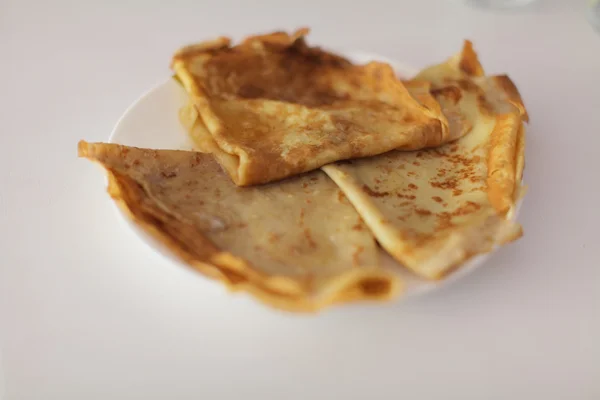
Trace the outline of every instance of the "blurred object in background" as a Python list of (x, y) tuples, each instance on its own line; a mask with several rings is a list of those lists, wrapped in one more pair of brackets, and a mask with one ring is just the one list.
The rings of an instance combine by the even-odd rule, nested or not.
[(589, 0), (586, 12), (587, 12), (587, 16), (589, 20), (596, 30), (600, 31), (600, 0)]
[(465, 0), (466, 4), (476, 7), (483, 8), (504, 9), (508, 9), (520, 7), (528, 5), (533, 3), (538, 0)]

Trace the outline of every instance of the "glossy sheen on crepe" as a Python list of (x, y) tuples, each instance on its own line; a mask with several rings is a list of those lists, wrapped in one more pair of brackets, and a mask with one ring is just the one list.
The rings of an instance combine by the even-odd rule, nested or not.
[(470, 132), (456, 141), (437, 148), (412, 152), (392, 152), (372, 158), (342, 162), (323, 167), (324, 171), (337, 183), (357, 209), (382, 246), (395, 258), (420, 276), (431, 279), (439, 279), (473, 255), (490, 251), (495, 245), (502, 244), (518, 237), (521, 233), (521, 227), (512, 221), (516, 199), (521, 195), (520, 185), (524, 161), (524, 128), (522, 120), (526, 118), (525, 109), (516, 89), (507, 76), (485, 77), (469, 42), (463, 52), (443, 64), (425, 70), (416, 77), (420, 80), (427, 79), (432, 85), (432, 90), (449, 121), (458, 120), (461, 127), (470, 126)]
[[(301, 30), (291, 35), (281, 32), (248, 38), (233, 48), (229, 39), (224, 38), (184, 48), (173, 57), (172, 67), (188, 92), (194, 107), (189, 109), (207, 126), (206, 136), (196, 141), (199, 150), (212, 153), (238, 186), (269, 182), (317, 168), (333, 161), (375, 155), (394, 149), (417, 149), (435, 146), (450, 140), (448, 122), (440, 111), (426, 106), (413, 98), (388, 64), (373, 62), (363, 66), (355, 66), (342, 57), (308, 46), (304, 40), (307, 30)], [(421, 93), (432, 101), (428, 90)]]
[(232, 289), (248, 291), (266, 303), (280, 308), (301, 311), (313, 311), (333, 303), (361, 300), (386, 300), (397, 294), (400, 286), (398, 278), (378, 267), (378, 251), (374, 238), (352, 206), (332, 181), (320, 170), (274, 184), (242, 189), (234, 185), (211, 155), (186, 151), (142, 149), (111, 144), (80, 142), (79, 155), (101, 164), (108, 172), (110, 194), (123, 210), (145, 230), (161, 242), (182, 261), (209, 276), (221, 280)]

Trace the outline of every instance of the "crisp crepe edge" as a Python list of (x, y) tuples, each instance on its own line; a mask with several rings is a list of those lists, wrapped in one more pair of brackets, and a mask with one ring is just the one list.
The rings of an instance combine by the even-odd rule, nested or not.
[(507, 75), (491, 76), (490, 80), (505, 97), (505, 101), (512, 106), (510, 112), (495, 115), (496, 123), (490, 137), (490, 148), (488, 152), (488, 160), (487, 164), (488, 170), (487, 184), (488, 188), (488, 197), (491, 203), (501, 215), (509, 213), (515, 208), (516, 199), (522, 197), (521, 187), (525, 162), (525, 124), (529, 119), (524, 103), (515, 85)]

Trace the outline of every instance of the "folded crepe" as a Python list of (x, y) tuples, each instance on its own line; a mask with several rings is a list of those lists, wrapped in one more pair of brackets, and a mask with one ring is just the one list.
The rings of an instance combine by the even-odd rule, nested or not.
[(230, 289), (245, 290), (272, 306), (295, 311), (315, 311), (330, 304), (359, 300), (386, 300), (397, 294), (400, 288), (399, 278), (379, 267), (378, 250), (374, 238), (352, 206), (333, 182), (320, 170), (273, 184), (247, 188), (236, 187), (211, 155), (187, 151), (143, 149), (112, 144), (79, 142), (79, 155), (101, 164), (108, 172), (110, 194), (131, 219), (160, 242), (182, 261), (208, 276), (223, 281)]
[(431, 90), (449, 123), (450, 130), (468, 130), (467, 134), (453, 142), (437, 148), (411, 152), (394, 151), (375, 157), (335, 163), (322, 168), (340, 187), (374, 234), (380, 245), (397, 260), (420, 276), (429, 279), (439, 279), (473, 255), (490, 251), (494, 247), (520, 237), (521, 227), (513, 221), (516, 201), (522, 196), (521, 183), (524, 164), (524, 121), (527, 117), (524, 105), (516, 88), (507, 76), (486, 77), (470, 43), (466, 42), (462, 52), (442, 64), (425, 69), (412, 82), (406, 82), (407, 87), (420, 86), (424, 80), (431, 85)]
[(282, 32), (250, 37), (232, 48), (228, 37), (183, 48), (173, 58), (172, 67), (190, 95), (191, 106), (187, 110), (189, 119), (201, 118), (207, 129), (194, 136), (199, 150), (212, 153), (238, 186), (269, 182), (318, 168), (332, 161), (377, 155), (393, 149), (418, 149), (437, 146), (456, 138), (451, 136), (447, 121), (428, 90), (428, 82), (424, 81), (412, 88), (422, 96), (419, 101), (411, 95), (388, 64), (375, 62), (359, 67), (341, 57), (307, 45), (304, 39), (309, 30), (303, 29), (291, 35)]

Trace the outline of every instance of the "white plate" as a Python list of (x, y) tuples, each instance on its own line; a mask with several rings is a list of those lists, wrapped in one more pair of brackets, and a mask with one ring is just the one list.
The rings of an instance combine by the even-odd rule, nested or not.
[[(144, 94), (127, 109), (116, 125), (108, 142), (138, 147), (161, 149), (191, 150), (193, 145), (178, 119), (178, 110), (187, 103), (187, 95), (183, 88), (174, 80), (170, 78)], [(381, 256), (383, 267), (390, 268), (400, 272), (405, 282), (405, 290), (403, 298), (425, 293), (453, 282), (469, 274), (489, 257), (489, 253), (477, 256), (471, 259), (459, 269), (442, 281), (426, 281), (409, 272), (398, 264), (386, 253), (382, 249)], [(346, 56), (356, 63), (363, 63), (373, 60), (384, 61), (390, 63), (401, 77), (408, 78), (416, 74), (416, 69), (390, 60), (377, 55), (360, 52), (350, 52)], [(158, 251), (169, 259), (179, 263), (162, 245), (132, 222), (121, 213), (120, 209), (116, 208), (124, 221), (144, 241), (151, 247)]]

